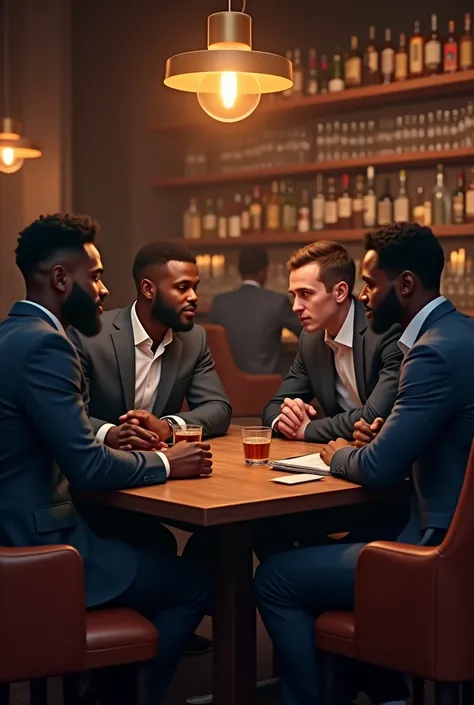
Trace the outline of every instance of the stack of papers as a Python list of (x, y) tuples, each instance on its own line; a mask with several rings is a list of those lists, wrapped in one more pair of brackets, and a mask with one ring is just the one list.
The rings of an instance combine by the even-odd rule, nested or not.
[(307, 473), (317, 475), (329, 475), (330, 471), (329, 467), (324, 462), (321, 458), (319, 453), (314, 453), (308, 455), (300, 456), (271, 462), (271, 464), (274, 470), (295, 472), (300, 473)]

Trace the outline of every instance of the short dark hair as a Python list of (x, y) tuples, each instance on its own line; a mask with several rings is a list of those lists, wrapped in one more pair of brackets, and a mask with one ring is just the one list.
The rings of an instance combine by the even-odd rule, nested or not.
[(167, 264), (171, 261), (187, 262), (196, 264), (196, 258), (192, 251), (179, 242), (167, 241), (157, 241), (145, 245), (138, 253), (135, 258), (133, 265), (133, 277), (138, 290), (140, 289), (141, 277), (146, 268), (155, 265), (163, 266)]
[(23, 230), (19, 235), (15, 252), (16, 256), (16, 263), (26, 281), (30, 280), (37, 270), (40, 264), (46, 261), (59, 252), (80, 252), (86, 243), (93, 243), (99, 231), (99, 224), (86, 215), (53, 213), (55, 214), (42, 215)]
[(328, 292), (339, 282), (343, 281), (347, 283), (351, 293), (354, 287), (356, 272), (355, 262), (349, 253), (340, 243), (329, 241), (317, 241), (299, 249), (292, 254), (287, 264), (289, 270), (294, 271), (310, 263), (316, 262), (319, 267), (319, 278)]
[(239, 272), (242, 277), (256, 275), (258, 274), (268, 266), (269, 262), (269, 256), (266, 248), (258, 246), (246, 246), (241, 249), (239, 254), (238, 265)]
[(386, 272), (393, 279), (405, 270), (409, 270), (418, 276), (425, 290), (439, 290), (441, 278), (445, 260), (443, 249), (438, 239), (429, 227), (420, 225), (416, 223), (398, 222), (392, 225), (386, 226), (366, 235), (365, 246), (366, 251), (374, 250), (378, 256), (378, 267)]

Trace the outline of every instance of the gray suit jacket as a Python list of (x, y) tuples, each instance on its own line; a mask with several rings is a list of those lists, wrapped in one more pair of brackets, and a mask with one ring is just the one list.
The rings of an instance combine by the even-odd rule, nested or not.
[(413, 543), (414, 528), (422, 532), (428, 528), (448, 529), (460, 494), (474, 432), (474, 321), (457, 311), (448, 300), (432, 311), (422, 327), (416, 343), (406, 355), (401, 368), (398, 396), (392, 412), (374, 441), (361, 449), (343, 448), (335, 453), (331, 465), (331, 473), (370, 487), (381, 488), (395, 485), (411, 474), (413, 481), (412, 515), (410, 524), (405, 531), (410, 537), (402, 539)]
[(134, 549), (126, 544), (98, 538), (77, 513), (68, 492), (68, 482), (81, 491), (106, 491), (166, 482), (166, 473), (162, 461), (156, 453), (113, 451), (96, 441), (83, 401), (85, 384), (76, 350), (64, 334), (58, 331), (46, 313), (27, 303), (17, 302), (6, 319), (0, 323), (0, 544), (8, 546), (36, 546), (58, 544), (73, 545), (79, 552), (84, 562), (87, 605), (92, 606), (103, 603), (122, 593), (134, 581), (137, 563)]
[[(215, 370), (213, 361), (206, 343), (205, 332), (199, 325), (188, 332), (175, 334), (172, 342), (167, 346), (163, 355), (161, 376), (153, 412), (155, 416), (179, 415), (186, 423), (202, 425), (205, 436), (222, 435), (227, 431), (231, 416), (231, 407)], [(131, 306), (106, 312), (102, 317), (102, 330), (97, 336), (89, 338), (83, 336), (73, 329), (68, 330), (68, 334), (78, 351), (88, 389), (90, 418), (95, 432), (105, 423), (117, 424), (121, 415), (134, 408), (135, 386), (135, 351), (131, 318)], [(186, 412), (181, 412), (185, 398), (190, 410)]]
[(297, 316), (292, 310), (288, 297), (273, 291), (251, 285), (244, 285), (237, 290), (216, 296), (213, 301), (211, 316), (212, 322), (221, 325), (225, 328), (235, 362), (242, 371), (252, 374), (272, 374), (276, 372), (282, 352), (281, 335), (283, 328), (287, 328), (297, 335), (301, 333), (302, 327)]
[(397, 393), (399, 373), (402, 356), (397, 344), (402, 331), (396, 325), (383, 335), (375, 335), (368, 325), (363, 305), (359, 301), (355, 301), (353, 349), (354, 363), (358, 391), (363, 407), (345, 412), (338, 406), (336, 398), (336, 373), (333, 352), (324, 341), (324, 330), (312, 334), (302, 333), (296, 358), (280, 389), (264, 410), (263, 423), (270, 426), (279, 413), (284, 398), (300, 398), (309, 404), (315, 397), (325, 416), (310, 422), (305, 433), (305, 440), (321, 444), (340, 437), (352, 440), (355, 422), (362, 418), (369, 422), (380, 416), (385, 419), (391, 411)]

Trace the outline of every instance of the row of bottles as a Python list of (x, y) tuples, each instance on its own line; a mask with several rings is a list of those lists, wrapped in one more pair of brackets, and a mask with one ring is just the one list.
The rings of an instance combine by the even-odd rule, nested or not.
[(467, 182), (463, 171), (458, 172), (456, 189), (451, 194), (445, 185), (443, 165), (438, 165), (435, 184), (430, 194), (425, 194), (422, 186), (417, 186), (415, 199), (410, 198), (407, 186), (407, 175), (405, 169), (399, 172), (398, 193), (393, 197), (390, 178), (386, 180), (384, 189), (378, 195), (375, 186), (375, 169), (368, 166), (366, 177), (359, 175), (352, 180), (348, 174), (343, 174), (340, 180), (328, 176), (324, 185), (322, 174), (317, 174), (313, 196), (306, 188), (296, 195), (293, 181), (273, 181), (270, 193), (262, 192), (260, 186), (254, 186), (252, 195), (236, 193), (232, 202), (226, 205), (222, 197), (215, 202), (209, 197), (201, 214), (196, 198), (192, 198), (184, 217), (184, 238), (189, 239), (212, 238), (237, 238), (244, 235), (266, 231), (278, 231), (307, 233), (313, 231), (334, 229), (367, 228), (389, 224), (395, 221), (412, 221), (427, 225), (441, 225), (474, 223), (474, 167), (470, 169)]
[(385, 28), (382, 43), (377, 36), (375, 26), (370, 26), (368, 40), (362, 51), (357, 35), (350, 38), (350, 50), (343, 55), (339, 49), (334, 52), (330, 66), (327, 54), (321, 54), (319, 62), (316, 49), (311, 48), (308, 53), (307, 65), (303, 66), (300, 49), (288, 50), (285, 56), (293, 62), (294, 86), (281, 94), (285, 98), (317, 95), (319, 93), (336, 92), (364, 85), (384, 84), (440, 73), (453, 73), (459, 70), (470, 70), (474, 65), (473, 38), (471, 32), (471, 16), (467, 12), (464, 17), (463, 31), (458, 35), (454, 19), (449, 22), (444, 38), (438, 31), (438, 19), (436, 14), (431, 15), (429, 31), (424, 35), (421, 30), (420, 21), (415, 21), (412, 36), (401, 33), (396, 44), (393, 41), (391, 29)]
[(443, 273), (441, 284), (441, 294), (452, 301), (456, 307), (472, 314), (474, 311), (474, 270), (472, 257), (466, 256), (466, 251), (463, 247), (459, 249), (451, 251), (446, 263)]

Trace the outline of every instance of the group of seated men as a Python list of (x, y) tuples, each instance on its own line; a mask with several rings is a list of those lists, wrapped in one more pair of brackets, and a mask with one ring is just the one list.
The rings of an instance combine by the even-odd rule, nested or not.
[[(86, 216), (54, 214), (40, 217), (20, 233), (15, 259), (26, 283), (26, 298), (16, 303), (0, 325), (0, 544), (9, 546), (74, 545), (84, 561), (87, 608), (112, 605), (133, 607), (151, 620), (160, 633), (160, 650), (150, 666), (152, 705), (161, 699), (203, 616), (211, 611), (209, 569), (203, 536), (179, 558), (171, 532), (158, 525), (145, 532), (140, 524), (106, 521), (77, 508), (68, 490), (111, 491), (213, 473), (209, 437), (226, 434), (232, 411), (216, 373), (202, 328), (194, 325), (199, 277), (194, 255), (179, 243), (152, 242), (137, 254), (133, 267), (137, 300), (125, 309), (102, 312), (108, 292), (102, 280), (103, 266), (95, 241), (99, 226)], [(279, 659), (284, 705), (323, 705), (314, 634), (314, 618), (324, 610), (352, 608), (357, 556), (367, 541), (383, 538), (392, 530), (397, 541), (423, 545), (439, 545), (450, 525), (462, 485), (474, 429), (474, 322), (439, 294), (445, 253), (429, 228), (401, 222), (367, 234), (359, 300), (352, 297), (356, 266), (346, 250), (338, 243), (316, 242), (294, 253), (289, 262), (289, 289), (303, 329), (296, 358), (276, 397), (263, 409), (263, 423), (285, 438), (324, 444), (321, 455), (333, 475), (373, 488), (395, 487), (410, 477), (410, 517), (395, 517), (391, 526), (344, 527), (344, 538), (332, 539), (316, 514), (273, 527), (271, 544), (256, 530), (255, 549), (261, 561), (255, 577), (256, 602)], [(408, 691), (401, 675), (363, 668), (345, 679), (348, 704), (362, 688), (376, 705), (405, 702)], [(202, 424), (205, 441), (168, 446), (175, 428), (186, 423)], [(101, 693), (101, 702), (111, 701), (111, 690)]]

